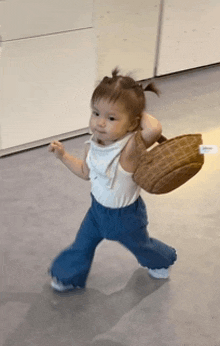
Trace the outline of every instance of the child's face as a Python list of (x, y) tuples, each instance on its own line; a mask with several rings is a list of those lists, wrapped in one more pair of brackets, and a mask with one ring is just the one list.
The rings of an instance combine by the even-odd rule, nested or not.
[(95, 137), (96, 141), (104, 145), (109, 145), (126, 135), (126, 133), (131, 132), (135, 126), (131, 126), (128, 113), (125, 110), (123, 106), (119, 103), (110, 103), (106, 100), (102, 99), (92, 105), (92, 114), (90, 120), (90, 128), (93, 133)]

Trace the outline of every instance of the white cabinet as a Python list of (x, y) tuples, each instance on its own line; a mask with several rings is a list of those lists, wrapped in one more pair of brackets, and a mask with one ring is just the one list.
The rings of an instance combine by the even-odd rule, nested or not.
[(1, 127), (1, 149), (4, 149), (37, 141), (46, 138), (88, 127), (88, 122), (90, 114), (90, 99), (94, 88), (95, 74), (95, 40), (93, 28), (88, 30), (77, 31), (8, 42), (3, 42), (0, 77), (2, 90), (0, 123)]
[(211, 0), (207, 1), (195, 0), (165, 0), (164, 3), (163, 17), (160, 40), (159, 61), (157, 69), (157, 75), (170, 74), (168, 73), (176, 72), (220, 62), (220, 46), (219, 42), (220, 32), (220, 4), (219, 0)]
[(61, 0), (63, 1), (55, 0), (12, 0), (8, 1), (0, 1), (0, 12), (1, 34), (3, 41), (31, 37), (77, 29), (92, 27), (93, 0)]
[(160, 0), (118, 0), (120, 1), (110, 0), (106, 1), (102, 0), (94, 0), (94, 23), (97, 35), (97, 72), (99, 80), (106, 75), (110, 75), (113, 68), (118, 65), (121, 67), (123, 73), (132, 73), (133, 78), (140, 80), (150, 78), (154, 76), (155, 60), (157, 43), (158, 25), (160, 10)]
[(43, 0), (12, 0), (0, 2), (0, 33), (2, 41), (2, 48), (0, 66), (0, 155), (1, 155), (42, 144), (50, 138), (65, 138), (69, 134), (87, 128), (90, 114), (90, 98), (94, 88), (96, 60), (95, 55), (95, 33), (92, 27), (93, 13), (93, 0)]

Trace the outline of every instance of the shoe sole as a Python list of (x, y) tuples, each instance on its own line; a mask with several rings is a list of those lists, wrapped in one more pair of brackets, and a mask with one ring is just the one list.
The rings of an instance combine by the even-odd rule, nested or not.
[(62, 288), (54, 282), (52, 280), (51, 285), (51, 287), (57, 291), (62, 292), (70, 291), (71, 290), (75, 290), (76, 288), (75, 286), (71, 285), (67, 285), (67, 286)]
[(168, 279), (169, 277), (169, 273), (166, 275), (161, 275), (156, 273), (152, 273), (149, 268), (148, 272), (151, 277), (155, 279)]

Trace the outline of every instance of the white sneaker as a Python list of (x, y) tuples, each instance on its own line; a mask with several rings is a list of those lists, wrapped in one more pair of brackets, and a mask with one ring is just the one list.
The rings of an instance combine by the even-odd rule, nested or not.
[(57, 281), (57, 280), (58, 279), (54, 278), (51, 283), (51, 287), (58, 291), (63, 292), (63, 291), (72, 290), (76, 288), (75, 286), (71, 284), (69, 285), (63, 285), (62, 282)]
[(160, 279), (167, 279), (169, 277), (169, 273), (168, 269), (164, 268), (160, 268), (162, 269), (148, 269), (148, 271), (149, 275), (153, 277), (153, 278)]

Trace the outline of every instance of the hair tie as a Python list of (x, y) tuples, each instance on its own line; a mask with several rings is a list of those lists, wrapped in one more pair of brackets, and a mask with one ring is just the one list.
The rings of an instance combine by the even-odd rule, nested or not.
[(142, 85), (135, 82), (132, 86), (129, 87), (132, 89), (141, 88), (143, 91), (143, 89)]

